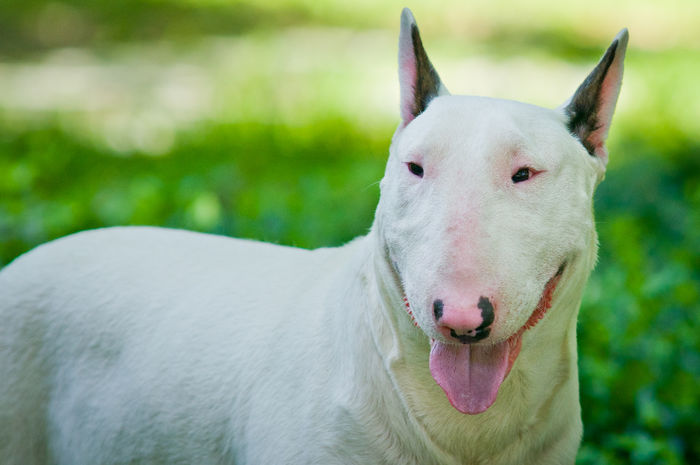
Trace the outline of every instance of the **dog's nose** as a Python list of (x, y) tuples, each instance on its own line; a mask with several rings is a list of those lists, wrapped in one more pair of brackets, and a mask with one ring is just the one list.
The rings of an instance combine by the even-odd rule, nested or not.
[(433, 304), (433, 310), (438, 330), (446, 337), (460, 342), (465, 344), (479, 341), (484, 339), (489, 336), (491, 329), (490, 327), (494, 320), (494, 308), (488, 297), (481, 296), (475, 306), (470, 306), (466, 308), (461, 308), (445, 304), (441, 299), (435, 300)]

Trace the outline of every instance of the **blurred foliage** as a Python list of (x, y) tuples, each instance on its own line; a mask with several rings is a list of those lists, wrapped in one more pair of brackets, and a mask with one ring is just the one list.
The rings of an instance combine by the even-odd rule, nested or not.
[[(0, 187), (0, 266), (40, 243), (83, 229), (124, 224), (147, 224), (184, 228), (308, 247), (340, 244), (368, 231), (394, 123), (394, 95), (388, 98), (392, 117), (382, 113), (384, 84), (361, 82), (363, 75), (394, 81), (394, 45), (401, 2), (322, 2), (307, 0), (237, 1), (209, 0), (125, 0), (120, 2), (4, 0), (0, 8)], [(538, 0), (478, 5), (442, 0), (414, 8), (434, 58), (475, 57), (478, 66), (503, 75), (523, 56), (537, 64), (530, 80), (522, 74), (506, 76), (515, 96), (529, 97), (522, 89), (550, 73), (577, 79), (584, 73), (561, 68), (562, 58), (590, 68), (619, 27), (630, 26), (632, 36), (625, 84), (610, 140), (611, 165), (595, 199), (601, 247), (599, 264), (588, 285), (580, 315), (579, 336), (581, 399), (586, 430), (578, 464), (700, 464), (700, 143), (700, 51), (698, 2), (550, 2)], [(388, 30), (387, 34), (363, 35), (356, 31)], [(453, 45), (464, 35), (471, 39), (467, 45)], [(235, 55), (222, 55), (220, 49), (234, 49)], [(210, 108), (197, 105), (210, 97)], [(234, 56), (233, 72), (225, 64)], [(308, 58), (320, 53), (319, 63)]]
[(379, 192), (376, 182), (381, 176), (383, 162), (381, 154), (386, 151), (391, 136), (378, 140), (368, 138), (344, 121), (325, 121), (311, 127), (283, 127), (258, 124), (214, 125), (183, 137), (166, 157), (115, 157), (69, 137), (53, 126), (12, 134), (6, 130), (0, 137), (0, 264), (38, 244), (74, 231), (105, 226), (147, 224), (183, 228), (307, 247), (337, 245), (367, 232)]

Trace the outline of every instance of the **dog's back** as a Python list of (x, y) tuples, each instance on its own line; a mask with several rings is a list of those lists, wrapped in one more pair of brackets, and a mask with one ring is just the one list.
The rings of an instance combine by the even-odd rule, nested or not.
[[(266, 388), (288, 397), (289, 408), (300, 408), (292, 386), (299, 375), (290, 373), (291, 362), (296, 362), (295, 372), (306, 363), (304, 341), (317, 345), (323, 302), (318, 300), (344, 260), (342, 249), (311, 251), (187, 232), (149, 228), (116, 228), (82, 233), (47, 244), (22, 257), (0, 273), (0, 456), (4, 463), (28, 465), (46, 463), (128, 463), (135, 459), (168, 463), (220, 463), (223, 452), (234, 445), (223, 432), (236, 427), (236, 419), (247, 416), (281, 416), (280, 426), (293, 431), (289, 414), (265, 407)], [(308, 376), (321, 362), (314, 353), (304, 370)], [(235, 436), (242, 440), (252, 432), (241, 431)]]

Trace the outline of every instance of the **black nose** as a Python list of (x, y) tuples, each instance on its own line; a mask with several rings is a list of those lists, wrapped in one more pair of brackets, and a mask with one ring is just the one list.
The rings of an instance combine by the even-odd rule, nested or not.
[(491, 330), (490, 326), (495, 320), (494, 308), (488, 297), (481, 296), (476, 306), (480, 311), (480, 320), (472, 319), (472, 321), (464, 320), (459, 317), (455, 318), (455, 313), (461, 313), (452, 311), (452, 313), (445, 316), (445, 308), (442, 299), (436, 299), (433, 303), (433, 310), (438, 329), (446, 336), (448, 335), (454, 339), (464, 344), (477, 342), (486, 338), (490, 335)]
[(437, 321), (442, 317), (443, 311), (443, 304), (442, 300), (438, 299), (436, 300), (435, 300), (433, 304), (433, 309), (436, 322)]
[(457, 333), (454, 329), (450, 330), (451, 336), (464, 344), (475, 342), (482, 340), (489, 336), (491, 328), (490, 327), (494, 320), (494, 312), (493, 305), (487, 297), (481, 296), (477, 305), (478, 308), (481, 309), (482, 323), (476, 328), (469, 330), (462, 334)]
[(476, 329), (483, 328), (490, 326), (493, 322), (495, 317), (494, 312), (493, 306), (488, 297), (481, 296), (477, 305), (478, 308), (482, 310), (481, 314), (483, 319), (483, 323)]

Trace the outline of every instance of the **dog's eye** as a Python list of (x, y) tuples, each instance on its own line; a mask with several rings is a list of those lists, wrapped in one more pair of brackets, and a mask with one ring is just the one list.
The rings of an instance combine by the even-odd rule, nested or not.
[(407, 165), (410, 172), (416, 176), (421, 177), (422, 179), (424, 172), (423, 167), (420, 165), (412, 162), (408, 162)]
[(531, 169), (527, 167), (523, 167), (519, 169), (518, 170), (518, 171), (513, 174), (511, 178), (513, 183), (517, 183), (522, 182), (527, 180), (531, 177), (532, 173)]

